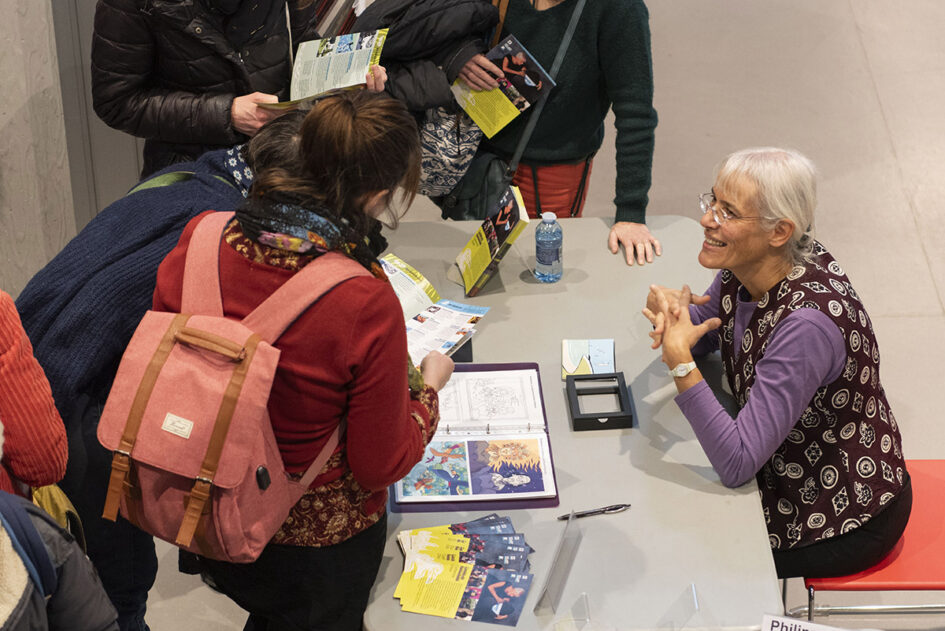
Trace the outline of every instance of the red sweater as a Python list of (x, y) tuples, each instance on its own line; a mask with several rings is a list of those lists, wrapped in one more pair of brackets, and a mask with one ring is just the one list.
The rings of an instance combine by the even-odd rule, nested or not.
[[(301, 473), (313, 461), (343, 415), (347, 412), (347, 434), (342, 444), (273, 541), (301, 545), (323, 545), (340, 542), (376, 522), (383, 513), (387, 486), (402, 478), (420, 459), (438, 421), (435, 392), (428, 388), (412, 397), (407, 384), (407, 343), (401, 306), (389, 283), (373, 277), (359, 277), (343, 283), (325, 295), (297, 319), (276, 342), (281, 354), (268, 406), (275, 435), (289, 473)], [(312, 258), (254, 244), (245, 237), (235, 221), (227, 228), (220, 252), (220, 274), (225, 316), (244, 317)], [(178, 244), (159, 267), (154, 302), (155, 310), (180, 311), (184, 260), (193, 229), (200, 216), (188, 223)]]
[(64, 476), (67, 460), (67, 444), (65, 428), (54, 403), (50, 386), (41, 367), (34, 357), (31, 344), (23, 328), (12, 297), (0, 289), (0, 423), (3, 429), (2, 454), (2, 467), (0, 471), (0, 489), (13, 493), (18, 492), (9, 474), (30, 486), (39, 487), (58, 482)]

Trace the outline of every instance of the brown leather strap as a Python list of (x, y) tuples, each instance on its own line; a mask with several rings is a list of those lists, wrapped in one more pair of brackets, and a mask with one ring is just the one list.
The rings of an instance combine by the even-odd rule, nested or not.
[(196, 226), (187, 249), (184, 269), (181, 311), (183, 313), (223, 316), (223, 311), (219, 277), (219, 255), (221, 234), (234, 215), (234, 212), (215, 212), (204, 217)]
[(260, 336), (254, 333), (247, 341), (244, 348), (245, 357), (238, 361), (225, 391), (218, 411), (205, 455), (197, 478), (189, 496), (185, 512), (176, 540), (178, 545), (189, 546), (206, 502), (209, 498), (211, 486), (217, 471), (221, 455), (240, 394), (260, 340)]
[(497, 46), (500, 40), (508, 7), (509, 0), (493, 0), (493, 5), (498, 7), (499, 13), (499, 19), (490, 48)]
[(175, 338), (180, 343), (193, 347), (213, 352), (233, 361), (242, 361), (246, 355), (245, 346), (236, 343), (224, 337), (201, 330), (185, 327), (176, 333)]
[(124, 484), (130, 468), (130, 462), (128, 456), (118, 452), (114, 452), (111, 467), (111, 472), (102, 517), (111, 521), (115, 521), (117, 516)]
[(183, 547), (188, 547), (191, 543), (198, 523), (203, 513), (203, 509), (207, 502), (210, 496), (211, 485), (208, 481), (198, 479), (195, 483), (189, 495), (185, 510), (184, 516), (175, 541), (176, 544)]
[(115, 521), (123, 487), (130, 465), (128, 457), (132, 452), (143, 417), (147, 405), (161, 370), (175, 344), (177, 332), (184, 327), (190, 316), (185, 314), (179, 314), (172, 321), (153, 355), (146, 369), (132, 403), (118, 447), (113, 456), (112, 469), (102, 517)]

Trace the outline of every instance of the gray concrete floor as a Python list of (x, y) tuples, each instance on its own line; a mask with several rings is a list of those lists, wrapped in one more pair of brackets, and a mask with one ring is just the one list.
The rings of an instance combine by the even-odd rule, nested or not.
[[(945, 176), (945, 118), (940, 100), (945, 101), (945, 3), (938, 0), (768, 0), (650, 0), (657, 111), (659, 115), (649, 214), (699, 214), (696, 196), (711, 187), (714, 166), (726, 153), (748, 146), (771, 145), (797, 148), (815, 161), (821, 174), (817, 235), (841, 261), (869, 309), (883, 354), (882, 379), (901, 426), (906, 457), (911, 459), (945, 457), (945, 423), (940, 422), (945, 396), (939, 364), (945, 353), (945, 248)], [(168, 545), (159, 546), (161, 570), (150, 597), (148, 621), (154, 630), (215, 631), (241, 628), (245, 615), (232, 603), (176, 571), (176, 552)], [(608, 123), (608, 136), (594, 164), (586, 215), (611, 217), (615, 174), (612, 124)], [(845, 628), (945, 629), (945, 616), (833, 617), (817, 622)], [(830, 604), (933, 602), (936, 594), (830, 594), (823, 599)], [(405, 220), (437, 218), (438, 211), (425, 200), (418, 200)], [(791, 580), (788, 591), (788, 608), (807, 602), (801, 581)]]

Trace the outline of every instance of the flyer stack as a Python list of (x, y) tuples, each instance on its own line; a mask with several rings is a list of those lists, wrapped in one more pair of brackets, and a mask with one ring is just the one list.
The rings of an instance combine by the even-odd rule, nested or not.
[(510, 518), (493, 513), (474, 521), (398, 532), (397, 539), (405, 556), (404, 571), (394, 593), (404, 611), (442, 617), (493, 623), (508, 626), (515, 626), (523, 609), (532, 580), (528, 558), (533, 549), (526, 543), (524, 535), (515, 531)]

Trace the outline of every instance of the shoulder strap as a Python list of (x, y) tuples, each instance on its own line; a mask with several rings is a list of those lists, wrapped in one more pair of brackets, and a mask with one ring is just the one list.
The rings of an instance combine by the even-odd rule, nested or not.
[(490, 48), (494, 48), (499, 43), (508, 7), (509, 0), (493, 0), (493, 5), (498, 7), (499, 19), (495, 29), (494, 36)]
[[(326, 293), (346, 280), (360, 276), (370, 276), (370, 272), (354, 260), (339, 252), (329, 252), (318, 257), (293, 276), (242, 321), (249, 329), (255, 331), (264, 340), (271, 344), (306, 310)], [(325, 445), (303, 475), (300, 482), (302, 488), (308, 489), (334, 452), (345, 433), (346, 421), (343, 417)]]
[(51, 596), (56, 590), (58, 581), (55, 569), (40, 535), (31, 521), (26, 509), (20, 499), (5, 492), (0, 492), (0, 521), (10, 538), (13, 546), (23, 562), (36, 588), (45, 597)]
[(243, 324), (260, 335), (261, 339), (271, 344), (306, 310), (332, 288), (349, 279), (359, 276), (371, 276), (370, 272), (351, 258), (339, 252), (328, 252), (315, 259), (294, 275), (252, 312), (243, 319)]
[[(510, 162), (508, 172), (513, 174), (516, 170), (527, 144), (536, 126), (550, 91), (542, 95), (531, 114)], [(572, 14), (571, 19), (558, 49), (549, 74), (552, 80), (555, 80), (567, 50), (572, 39), (584, 7), (586, 0), (578, 0)]]
[(198, 224), (193, 233), (187, 250), (184, 268), (181, 313), (223, 316), (222, 298), (220, 289), (219, 270), (219, 256), (221, 233), (235, 214), (231, 212), (215, 212), (204, 217)]
[(194, 176), (194, 172), (190, 171), (173, 171), (156, 176), (139, 183), (129, 191), (126, 195), (131, 195), (138, 192), (152, 188), (157, 188), (167, 186), (190, 179)]

